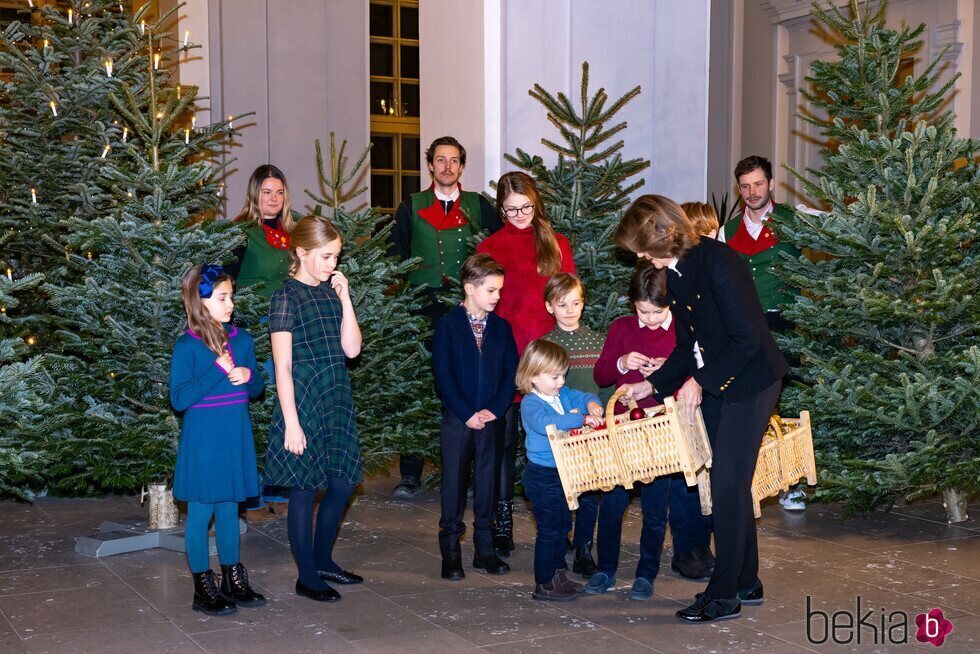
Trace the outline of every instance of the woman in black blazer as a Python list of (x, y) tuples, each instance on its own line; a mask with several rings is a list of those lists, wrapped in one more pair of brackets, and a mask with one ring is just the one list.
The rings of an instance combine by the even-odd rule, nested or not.
[(668, 297), (679, 329), (685, 329), (695, 343), (704, 365), (699, 368), (693, 352), (677, 348), (660, 369), (651, 374), (644, 385), (633, 390), (637, 398), (655, 392), (658, 382), (687, 371), (690, 377), (677, 394), (689, 420), (700, 404), (713, 452), (713, 465), (710, 473), (714, 521), (716, 564), (706, 590), (688, 607), (677, 612), (678, 617), (692, 623), (739, 617), (741, 604), (762, 604), (763, 588), (758, 576), (759, 561), (751, 494), (751, 485), (761, 440), (779, 397), (787, 363), (773, 340), (748, 267), (732, 249), (713, 239), (699, 237), (679, 205), (664, 196), (646, 195), (637, 199), (623, 216), (616, 233), (617, 244), (660, 268), (668, 268)]

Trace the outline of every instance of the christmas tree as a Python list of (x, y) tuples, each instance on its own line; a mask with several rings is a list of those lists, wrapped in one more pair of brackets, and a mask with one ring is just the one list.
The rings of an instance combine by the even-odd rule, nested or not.
[(800, 116), (818, 126), (830, 145), (824, 151), (824, 168), (797, 174), (809, 196), (831, 209), (828, 214), (817, 216), (799, 212), (781, 227), (782, 238), (830, 256), (819, 260), (785, 261), (780, 275), (805, 291), (785, 313), (800, 327), (782, 344), (803, 357), (798, 383), (784, 390), (784, 403), (794, 410), (811, 409), (821, 470), (820, 499), (844, 501), (850, 512), (943, 492), (951, 520), (964, 519), (953, 508), (980, 489), (980, 393), (980, 277), (980, 232), (976, 213), (980, 191), (975, 142), (957, 137), (951, 113), (943, 108), (954, 80), (938, 84), (939, 57), (919, 74), (897, 79), (901, 63), (921, 46), (922, 27), (885, 28), (885, 4), (860, 6), (852, 0), (849, 13), (831, 3), (813, 8), (816, 19), (839, 38), (837, 62), (815, 62), (803, 96), (828, 119)]
[(366, 187), (348, 189), (351, 182), (361, 177), (370, 146), (363, 151), (355, 163), (347, 171), (346, 140), (337, 148), (331, 132), (327, 171), (319, 140), (316, 144), (317, 166), (322, 185), (328, 192), (325, 198), (307, 190), (307, 194), (317, 203), (314, 214), (326, 212), (342, 234), (344, 246), (339, 267), (350, 280), (351, 295), (363, 338), (362, 353), (352, 364), (350, 373), (363, 461), (367, 472), (386, 471), (393, 455), (409, 453), (428, 458), (437, 458), (439, 453), (439, 405), (433, 381), (430, 355), (423, 345), (428, 333), (427, 321), (416, 313), (421, 309), (421, 287), (409, 285), (392, 285), (418, 265), (415, 260), (403, 261), (388, 254), (391, 224), (387, 216), (372, 208), (350, 209), (346, 205), (366, 191)]
[(584, 320), (595, 329), (606, 329), (613, 319), (627, 311), (623, 296), (634, 262), (618, 253), (612, 238), (621, 212), (629, 204), (631, 194), (644, 184), (644, 180), (628, 181), (649, 166), (650, 162), (640, 158), (624, 160), (622, 156), (623, 140), (610, 141), (613, 137), (627, 128), (626, 121), (608, 125), (623, 107), (640, 93), (640, 87), (635, 87), (610, 104), (606, 90), (601, 88), (589, 97), (589, 67), (586, 61), (582, 67), (579, 108), (563, 93), (552, 94), (536, 83), (528, 94), (545, 107), (548, 119), (558, 130), (564, 144), (542, 137), (541, 143), (559, 156), (557, 163), (549, 169), (541, 156), (529, 154), (518, 148), (515, 155), (505, 154), (505, 159), (535, 178), (555, 229), (569, 239), (575, 258), (576, 268), (589, 294)]
[[(158, 26), (118, 18), (114, 4), (93, 1), (74, 5), (79, 27), (91, 33), (90, 48), (80, 50), (77, 59), (103, 61), (105, 54), (100, 45), (103, 31), (115, 33), (117, 42), (129, 45), (125, 52), (116, 51), (113, 68), (99, 66), (103, 84), (111, 86), (106, 98), (112, 112), (93, 115), (94, 130), (60, 138), (82, 142), (95, 138), (100, 155), (88, 163), (84, 189), (70, 191), (49, 220), (57, 225), (64, 241), (67, 275), (45, 286), (57, 331), (52, 335), (60, 351), (47, 357), (59, 395), (52, 401), (61, 426), (47, 438), (53, 491), (75, 493), (109, 489), (133, 489), (148, 481), (166, 479), (171, 475), (180, 425), (170, 406), (168, 388), (171, 350), (186, 323), (180, 296), (180, 278), (195, 263), (227, 261), (239, 240), (228, 224), (208, 219), (219, 208), (222, 168), (212, 164), (212, 156), (233, 134), (230, 121), (197, 128), (193, 127), (194, 94), (174, 85), (166, 68), (165, 35)], [(57, 80), (67, 98), (73, 97), (77, 87), (94, 84), (90, 76)], [(132, 83), (116, 72), (130, 68), (143, 71)], [(34, 144), (39, 151), (49, 147), (50, 134)], [(68, 101), (61, 115), (73, 109)]]
[(29, 290), (34, 291), (43, 279), (36, 274), (14, 280), (0, 275), (0, 395), (4, 399), (0, 404), (0, 497), (31, 498), (32, 490), (43, 486), (45, 478), (44, 472), (49, 462), (45, 452), (36, 445), (42, 428), (48, 388), (41, 366), (42, 357), (31, 356), (30, 349), (36, 342), (36, 336), (25, 330), (23, 316), (18, 316), (18, 296)]

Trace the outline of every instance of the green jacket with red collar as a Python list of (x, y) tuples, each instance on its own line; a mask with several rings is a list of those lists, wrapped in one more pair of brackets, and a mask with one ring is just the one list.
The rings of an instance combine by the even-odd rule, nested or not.
[[(774, 263), (780, 259), (780, 253), (785, 252), (794, 258), (800, 256), (800, 250), (787, 243), (780, 242), (777, 234), (773, 232), (768, 221), (764, 221), (762, 230), (757, 239), (753, 239), (744, 226), (743, 214), (735, 217), (724, 225), (723, 230), (726, 243), (744, 259), (749, 267), (763, 307), (766, 311), (777, 309), (782, 305), (795, 301), (796, 291), (787, 287), (773, 275)], [(793, 209), (786, 205), (774, 204), (771, 214), (781, 219), (786, 219), (792, 216)]]

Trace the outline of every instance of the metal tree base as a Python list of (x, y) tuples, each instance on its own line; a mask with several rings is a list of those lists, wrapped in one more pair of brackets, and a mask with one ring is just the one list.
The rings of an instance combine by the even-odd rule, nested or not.
[[(163, 548), (182, 553), (186, 551), (184, 539), (184, 525), (170, 529), (154, 530), (148, 528), (146, 520), (136, 518), (126, 521), (107, 521), (103, 522), (98, 533), (89, 537), (81, 537), (76, 540), (75, 552), (99, 558), (126, 553), (156, 548)], [(215, 537), (209, 533), (209, 554), (217, 554)], [(239, 518), (239, 534), (247, 532), (247, 523)]]

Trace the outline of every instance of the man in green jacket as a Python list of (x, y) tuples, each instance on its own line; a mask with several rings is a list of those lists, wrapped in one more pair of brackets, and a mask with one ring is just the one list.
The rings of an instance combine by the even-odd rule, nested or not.
[[(478, 192), (463, 191), (460, 181), (466, 162), (466, 150), (452, 135), (436, 138), (425, 152), (427, 165), (432, 181), (429, 188), (410, 195), (397, 208), (392, 235), (392, 252), (404, 260), (417, 257), (422, 259), (421, 265), (409, 274), (406, 282), (425, 287), (422, 314), (433, 324), (452, 307), (438, 300), (439, 292), (457, 290), (453, 280), (458, 279), (461, 265), (469, 255), (469, 238), (485, 229), (492, 233), (502, 227), (502, 220), (490, 203)], [(394, 489), (394, 496), (402, 498), (411, 498), (419, 491), (423, 462), (418, 456), (401, 454), (400, 459), (401, 483)]]
[[(719, 233), (719, 239), (738, 252), (748, 264), (771, 331), (778, 332), (792, 330), (794, 325), (782, 316), (780, 309), (781, 305), (793, 302), (797, 291), (786, 287), (773, 273), (774, 266), (784, 252), (794, 258), (800, 256), (800, 251), (792, 245), (780, 241), (777, 228), (773, 229), (771, 218), (784, 219), (792, 215), (793, 209), (789, 206), (775, 203), (771, 196), (775, 186), (770, 161), (764, 157), (755, 155), (744, 158), (736, 165), (734, 173), (744, 208), (741, 218), (728, 221)], [(805, 495), (801, 486), (781, 495), (780, 502), (785, 510), (800, 511), (805, 509)]]

